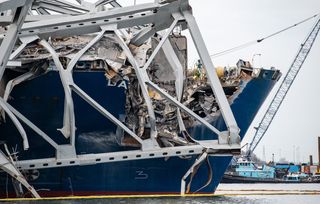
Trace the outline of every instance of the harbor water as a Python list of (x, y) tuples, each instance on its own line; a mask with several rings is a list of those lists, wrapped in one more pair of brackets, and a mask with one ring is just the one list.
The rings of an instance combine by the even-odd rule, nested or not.
[(42, 203), (49, 204), (120, 204), (223, 204), (227, 203), (248, 204), (298, 204), (302, 203), (311, 204), (320, 204), (320, 184), (220, 184), (216, 192), (215, 196), (203, 197), (194, 196), (196, 197), (189, 196), (183, 197), (177, 197), (167, 196), (159, 197), (155, 196), (143, 197), (133, 197), (129, 198), (121, 197), (113, 197), (105, 198), (107, 197), (75, 198), (69, 198), (65, 199), (61, 198), (53, 200), (12, 200), (8, 201), (2, 200), (0, 204), (38, 204)]

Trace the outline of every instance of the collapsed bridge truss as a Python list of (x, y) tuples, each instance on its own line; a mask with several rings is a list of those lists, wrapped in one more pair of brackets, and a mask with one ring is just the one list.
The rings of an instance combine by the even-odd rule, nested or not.
[[(36, 43), (49, 53), (49, 56), (59, 73), (65, 97), (63, 120), (63, 127), (59, 130), (66, 138), (70, 138), (70, 144), (60, 145), (36, 125), (7, 102), (9, 94), (15, 85), (31, 78), (35, 75), (35, 71), (31, 70), (8, 83), (6, 93), (0, 97), (0, 107), (13, 122), (23, 140), (23, 146), (26, 151), (29, 147), (28, 137), (21, 123), (22, 122), (30, 128), (56, 149), (56, 157), (28, 160), (15, 161), (4, 153), (0, 151), (0, 167), (18, 180), (31, 191), (35, 197), (39, 197), (35, 190), (28, 184), (19, 171), (27, 169), (36, 169), (80, 165), (92, 165), (100, 163), (189, 155), (203, 155), (198, 159), (203, 160), (208, 155), (231, 155), (239, 152), (240, 146), (239, 129), (212, 63), (204, 42), (187, 0), (164, 0), (151, 3), (125, 7), (121, 7), (116, 1), (101, 0), (94, 3), (79, 1), (75, 4), (62, 0), (52, 1), (34, 0), (1, 0), (0, 5), (0, 81), (6, 69), (14, 69), (20, 66), (19, 55), (32, 43)], [(102, 106), (83, 90), (74, 82), (72, 74), (75, 66), (81, 57), (93, 46), (107, 36), (112, 36), (122, 49), (136, 76), (147, 110), (147, 120), (145, 121), (150, 129), (149, 137), (144, 139)], [(183, 30), (189, 30), (196, 48), (206, 71), (207, 77), (227, 127), (227, 131), (220, 131), (203, 118), (195, 113), (182, 103), (183, 89), (184, 68), (181, 64), (168, 39), (176, 28)], [(72, 94), (78, 95), (100, 113), (111, 121), (140, 144), (140, 150), (93, 154), (85, 154), (77, 155), (75, 148), (76, 128), (73, 99)], [(212, 131), (219, 138), (205, 141), (195, 140), (192, 144), (169, 147), (161, 147), (157, 140), (159, 136), (155, 113), (149, 93), (151, 89), (176, 107), (179, 132), (187, 131), (181, 115), (181, 111)], [(175, 80), (175, 97), (150, 79), (148, 70), (153, 61), (160, 50), (164, 50), (168, 61), (173, 69)], [(75, 53), (67, 64), (61, 62), (59, 54), (52, 44), (52, 38), (58, 38), (82, 35), (93, 34), (94, 36), (85, 46)], [(145, 51), (141, 48), (156, 34), (161, 36), (157, 45), (150, 55), (146, 56)], [(181, 182), (181, 193), (184, 194), (185, 188), (184, 180), (192, 171), (192, 166)], [(144, 61), (137, 57), (138, 54), (143, 56)], [(132, 45), (136, 48), (133, 54)], [(106, 10), (105, 6), (111, 8)]]

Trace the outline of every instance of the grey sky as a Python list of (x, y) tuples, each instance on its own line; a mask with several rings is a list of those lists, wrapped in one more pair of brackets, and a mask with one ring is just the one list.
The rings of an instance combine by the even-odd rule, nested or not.
[[(214, 53), (233, 47), (246, 42), (260, 38), (293, 24), (320, 12), (320, 0), (258, 0), (226, 0), (222, 1), (214, 0), (190, 0), (193, 10), (209, 52)], [(262, 157), (262, 150), (265, 145), (266, 159), (270, 161), (273, 152), (276, 160), (281, 156), (291, 160), (308, 161), (308, 154), (314, 155), (314, 160), (318, 161), (317, 152), (317, 136), (320, 136), (320, 96), (319, 92), (320, 84), (320, 59), (319, 55), (320, 47), (320, 37), (318, 37), (309, 55), (282, 105), (265, 136), (256, 150), (257, 155)], [(285, 74), (294, 58), (300, 45), (310, 31), (316, 19), (303, 24), (264, 42), (240, 51), (235, 52), (221, 57), (212, 59), (215, 65), (234, 65), (239, 58), (251, 61), (253, 55), (259, 53), (262, 57), (256, 56), (254, 65), (267, 67), (274, 66)], [(254, 132), (253, 126), (258, 126), (266, 107), (264, 107), (250, 128), (244, 140), (244, 144), (252, 139)], [(296, 159), (293, 158), (293, 149), (295, 145), (296, 151)], [(194, 56), (191, 52), (190, 59)], [(266, 103), (271, 103), (269, 99)]]
[[(208, 49), (211, 54), (260, 38), (291, 25), (320, 12), (320, 0), (219, 0), (190, 0), (190, 3), (193, 8), (193, 13), (197, 21)], [(317, 152), (317, 136), (320, 136), (320, 96), (318, 88), (320, 88), (320, 59), (319, 55), (320, 47), (320, 39), (317, 39), (307, 59), (265, 136), (256, 150), (257, 156), (263, 157), (262, 150), (265, 145), (266, 159), (271, 161), (272, 153), (275, 153), (275, 160), (278, 160), (280, 156), (292, 161), (308, 161), (308, 155), (312, 154), (315, 161), (318, 161)], [(300, 45), (310, 31), (316, 19), (310, 21), (254, 46), (217, 58), (212, 58), (214, 65), (235, 65), (239, 58), (251, 61), (254, 54), (261, 54), (261, 56), (256, 56), (254, 65), (266, 67), (274, 66), (285, 74), (294, 58)], [(268, 104), (265, 104), (250, 128), (244, 140), (243, 144), (251, 140), (254, 134), (253, 127), (258, 125)], [(189, 64), (193, 64), (197, 58), (195, 49), (189, 42)], [(132, 5), (135, 0), (118, 0), (123, 5)], [(153, 0), (136, 0), (137, 3), (149, 2)], [(293, 158), (293, 150), (295, 146), (296, 152), (295, 158)], [(279, 82), (272, 93), (273, 93), (280, 84)], [(270, 103), (270, 96), (267, 102)]]

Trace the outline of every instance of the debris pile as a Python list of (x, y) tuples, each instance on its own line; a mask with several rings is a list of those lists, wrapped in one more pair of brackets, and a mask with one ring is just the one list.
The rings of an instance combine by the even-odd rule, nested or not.
[[(143, 97), (137, 77), (131, 65), (113, 33), (106, 34), (102, 37), (100, 41), (92, 46), (80, 57), (73, 70), (104, 70), (106, 79), (109, 83), (116, 84), (120, 81), (125, 81), (126, 85), (126, 116), (125, 121), (126, 125), (142, 139), (146, 139), (150, 137), (150, 127), (147, 106)], [(160, 50), (147, 71), (148, 75), (153, 82), (173, 96), (179, 99), (184, 105), (203, 118), (209, 119), (220, 115), (219, 107), (211, 88), (207, 80), (206, 74), (199, 59), (194, 69), (188, 69), (187, 58), (187, 41), (185, 37), (180, 35), (174, 34), (168, 38), (183, 70), (183, 79), (180, 85), (180, 90), (179, 92), (174, 69), (170, 64), (164, 51)], [(181, 116), (184, 128), (179, 124), (178, 117), (178, 108), (170, 103), (156, 91), (148, 88), (148, 94), (151, 99), (156, 119), (157, 133), (157, 137), (160, 143), (164, 146), (168, 146), (185, 145), (192, 141), (186, 135), (186, 129), (193, 127), (196, 121), (182, 111)], [(241, 91), (240, 85), (246, 81), (250, 80), (254, 74), (253, 69), (249, 62), (239, 60), (237, 67), (217, 67), (216, 71), (229, 101), (231, 103), (234, 94)], [(13, 67), (10, 69), (23, 73), (40, 67), (42, 71), (38, 72), (38, 75), (45, 73), (47, 69), (54, 69), (54, 64), (51, 58), (51, 54), (36, 41), (26, 47), (16, 60), (22, 62), (22, 67)], [(91, 41), (97, 36), (94, 35), (83, 35), (63, 38), (50, 38), (49, 42), (57, 53), (62, 64), (66, 68), (73, 57)], [(161, 39), (161, 36), (155, 34), (150, 40), (139, 46), (134, 45), (129, 43), (129, 47), (140, 67), (142, 68)], [(123, 145), (137, 145), (135, 141), (123, 142)], [(2, 92), (4, 94), (5, 86), (2, 81)], [(124, 141), (129, 141), (124, 132)]]

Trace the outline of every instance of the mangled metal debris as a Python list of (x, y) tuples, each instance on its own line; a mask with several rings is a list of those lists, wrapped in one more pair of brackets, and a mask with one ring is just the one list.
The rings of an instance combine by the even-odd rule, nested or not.
[[(150, 127), (145, 124), (149, 124), (147, 106), (140, 90), (138, 81), (135, 72), (127, 58), (125, 53), (117, 41), (115, 35), (111, 34), (106, 34), (80, 57), (75, 66), (75, 70), (105, 70), (106, 82), (110, 85), (117, 85), (126, 89), (126, 115), (125, 122), (130, 129), (140, 137), (144, 139), (149, 138)], [(211, 88), (207, 80), (205, 70), (199, 59), (196, 67), (188, 70), (187, 59), (187, 52), (186, 37), (176, 34), (169, 37), (170, 43), (181, 64), (184, 68), (183, 73), (184, 76), (183, 87), (185, 91), (182, 96), (182, 101), (184, 105), (201, 117), (208, 119), (216, 117), (220, 114), (219, 107)], [(152, 89), (147, 89), (154, 109), (158, 130), (158, 140), (165, 146), (186, 145), (193, 142), (184, 137), (181, 137), (177, 115), (177, 107), (172, 104), (160, 94)], [(225, 92), (231, 102), (233, 95), (240, 91), (240, 82), (247, 81), (257, 75), (251, 66), (244, 66), (244, 62), (240, 60), (237, 67), (217, 67), (216, 71)], [(22, 67), (15, 67), (10, 69), (15, 70), (19, 70), (23, 72), (39, 69), (39, 65), (41, 65), (41, 71), (37, 75), (45, 73), (50, 67), (54, 66), (49, 52), (35, 41), (29, 44), (16, 59), (22, 63)], [(175, 83), (174, 69), (167, 60), (163, 50), (160, 50), (151, 64), (148, 70), (148, 74), (151, 80), (170, 94), (177, 98)], [(97, 36), (92, 34), (62, 38), (51, 38), (49, 42), (59, 57), (65, 68), (72, 58), (90, 42)], [(158, 44), (161, 36), (157, 35), (140, 46), (130, 45), (128, 46), (139, 64), (143, 66), (145, 62)], [(195, 119), (184, 113), (181, 114), (186, 128), (191, 128), (197, 123)], [(132, 142), (122, 142), (123, 145), (130, 145), (137, 146), (136, 142)], [(2, 93), (6, 90), (2, 80)]]
[[(123, 8), (115, 1), (100, 1), (93, 3), (78, 0), (78, 4), (62, 1), (25, 0), (27, 7), (12, 0), (5, 0), (6, 10), (13, 9), (17, 17), (6, 11), (0, 18), (0, 27), (10, 28), (0, 30), (1, 49), (0, 78), (0, 106), (2, 115), (1, 124), (6, 132), (9, 128), (5, 116), (9, 116), (22, 141), (22, 151), (30, 148), (26, 127), (35, 135), (40, 136), (47, 147), (54, 149), (53, 154), (42, 155), (11, 162), (22, 170), (27, 170), (113, 162), (166, 157), (183, 157), (197, 154), (204, 158), (218, 153), (230, 155), (239, 153), (240, 145), (239, 129), (220, 82), (231, 88), (227, 95), (230, 100), (239, 86), (238, 79), (240, 70), (225, 69), (226, 74), (219, 80), (213, 66), (187, 0), (156, 1), (152, 3)], [(62, 98), (51, 96), (50, 101), (63, 101), (58, 108), (39, 103), (41, 96), (35, 95), (29, 104), (28, 111), (35, 110), (40, 106), (46, 107), (45, 112), (52, 108), (54, 117), (37, 115), (32, 111), (27, 114), (11, 105), (14, 100), (21, 100), (25, 105), (24, 97), (16, 99), (10, 96), (16, 85), (24, 87), (24, 83), (55, 75), (49, 81), (56, 85), (53, 89), (61, 94)], [(122, 144), (116, 151), (102, 151), (95, 149), (94, 153), (78, 152), (76, 146), (77, 141), (100, 141), (98, 137), (105, 132), (96, 130), (83, 134), (78, 134), (78, 121), (83, 122), (86, 115), (76, 118), (76, 113), (80, 115), (81, 111), (75, 111), (80, 100), (111, 122), (106, 125), (102, 123), (103, 128), (113, 133), (108, 139), (116, 144)], [(81, 73), (101, 73), (106, 85), (113, 88), (114, 94), (125, 93), (125, 104), (124, 117), (119, 110), (115, 114), (90, 94), (106, 95), (101, 87), (93, 87), (91, 94), (80, 86), (91, 82), (83, 80), (81, 85), (74, 80), (74, 75)], [(200, 79), (192, 75), (187, 65), (187, 53), (186, 38), (180, 35), (179, 30), (189, 29), (203, 64)], [(189, 135), (189, 129), (200, 124), (210, 131), (209, 140), (196, 140), (194, 136)], [(220, 130), (211, 123), (210, 118), (220, 114), (226, 125), (226, 130)], [(52, 92), (42, 82), (39, 86), (43, 88), (40, 95)], [(120, 136), (121, 142), (111, 140), (117, 126), (116, 137)], [(129, 149), (123, 150), (123, 146), (135, 146), (135, 150)], [(105, 4), (109, 4), (112, 8), (108, 10)], [(35, 90), (39, 87), (33, 87), (27, 90)], [(13, 4), (15, 8), (6, 8)], [(114, 100), (111, 95), (107, 100)], [(6, 168), (1, 163), (0, 168)], [(52, 119), (54, 123), (48, 122)]]
[[(114, 38), (114, 34), (106, 34), (102, 39), (83, 54), (76, 64), (75, 69), (82, 70), (104, 70), (108, 83), (116, 84), (120, 81), (125, 83), (120, 85), (126, 89), (126, 115), (125, 122), (130, 129), (143, 139), (149, 138), (150, 127), (148, 127), (148, 115), (147, 106), (139, 88), (139, 84), (132, 66), (128, 61), (121, 47)], [(183, 72), (186, 76), (183, 82), (185, 91), (182, 97), (183, 104), (201, 117), (208, 119), (216, 117), (220, 114), (218, 104), (207, 81), (205, 70), (199, 61), (195, 69), (188, 69), (187, 62), (186, 38), (182, 36), (172, 35), (169, 39), (174, 50), (184, 68)], [(159, 140), (163, 146), (167, 146), (186, 145), (193, 142), (181, 136), (177, 119), (177, 107), (170, 103), (156, 91), (149, 89), (149, 95), (151, 99), (155, 113)], [(251, 66), (244, 67), (240, 65), (241, 59), (236, 67), (217, 67), (216, 71), (223, 86), (225, 93), (231, 102), (234, 94), (241, 91), (240, 86), (240, 82), (248, 81), (257, 74)], [(174, 71), (164, 54), (162, 49), (156, 56), (148, 71), (149, 78), (173, 96), (177, 97), (176, 93)], [(55, 38), (51, 39), (52, 45), (58, 54), (62, 62), (68, 63), (77, 52), (85, 47), (95, 36), (92, 35), (88, 36), (77, 36), (66, 38)], [(34, 43), (26, 47), (25, 51), (18, 58), (25, 66), (30, 67), (30, 61), (40, 61), (49, 58), (50, 54), (37, 44)], [(152, 51), (158, 44), (159, 40), (159, 36), (153, 38), (139, 47), (133, 45), (129, 46), (135, 58), (142, 66)], [(181, 114), (186, 128), (191, 128), (196, 124), (196, 120), (184, 113)], [(123, 145), (130, 145), (137, 146), (136, 142), (122, 142)], [(50, 60), (46, 60), (46, 64), (50, 64)]]

